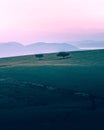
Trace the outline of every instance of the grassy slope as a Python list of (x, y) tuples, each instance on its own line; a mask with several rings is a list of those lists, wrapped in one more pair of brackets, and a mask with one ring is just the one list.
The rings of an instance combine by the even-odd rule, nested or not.
[[(7, 118), (12, 118), (18, 120), (26, 118), (25, 123), (29, 121), (28, 118), (32, 121), (29, 125), (33, 125), (33, 121), (39, 120), (39, 124), (41, 116), (41, 121), (44, 120), (43, 124), (51, 125), (53, 119), (55, 124), (58, 123), (65, 121), (60, 128), (69, 125), (70, 128), (77, 129), (78, 127), (84, 129), (88, 130), (91, 124), (87, 125), (87, 122), (90, 118), (90, 121), (95, 119), (95, 123), (99, 117), (100, 122), (103, 118), (103, 113), (101, 111), (100, 113), (94, 112), (85, 110), (90, 106), (91, 102), (86, 98), (71, 94), (71, 90), (73, 90), (88, 93), (99, 96), (104, 96), (104, 50), (99, 50), (95, 51), (71, 52), (70, 58), (66, 59), (60, 59), (54, 54), (49, 54), (44, 56), (44, 60), (38, 60), (34, 55), (30, 56), (23, 56), (19, 57), (7, 58), (0, 59), (0, 116), (0, 120)], [(72, 109), (64, 107), (65, 105), (72, 106)], [(85, 117), (84, 125), (80, 125)], [(93, 127), (97, 127), (94, 122)], [(67, 117), (68, 113), (71, 116)], [(102, 115), (102, 117), (95, 115)], [(66, 92), (70, 92), (67, 95)], [(38, 106), (35, 109), (34, 106)], [(88, 125), (86, 128), (84, 126)], [(71, 124), (68, 122), (71, 121)], [(43, 87), (39, 86), (43, 85)], [(96, 101), (99, 103), (100, 101)], [(79, 119), (80, 116), (80, 121)]]
[(104, 73), (104, 50), (96, 50), (98, 51), (93, 51), (75, 52), (71, 52), (70, 58), (66, 59), (61, 59), (61, 60), (55, 55), (57, 54), (51, 54), (45, 55), (43, 60), (38, 60), (34, 55), (30, 56), (17, 57), (0, 59), (0, 73), (1, 73), (0, 77), (2, 80), (2, 78), (6, 79), (11, 78), (15, 80), (17, 80), (28, 81), (46, 85), (57, 87), (71, 88), (76, 90), (77, 89), (85, 90), (88, 91), (90, 90), (94, 92), (97, 91), (97, 93), (100, 92), (103, 94), (104, 94), (102, 90), (103, 90), (103, 85), (104, 85), (103, 81)]
[(95, 50), (91, 51), (86, 51), (70, 52), (70, 58), (62, 60), (59, 60), (55, 53), (51, 54), (45, 54), (44, 56), (44, 60), (36, 60), (38, 59), (34, 56), (36, 55), (25, 56), (21, 56), (9, 58), (1, 58), (0, 61), (0, 65), (1, 67), (5, 66), (3, 67), (10, 66), (33, 66), (42, 65), (40, 66), (49, 65), (66, 65), (70, 66), (68, 65), (74, 66), (72, 65), (83, 66), (93, 66), (91, 65), (103, 66), (104, 64), (104, 57), (103, 59), (104, 54), (104, 50)]

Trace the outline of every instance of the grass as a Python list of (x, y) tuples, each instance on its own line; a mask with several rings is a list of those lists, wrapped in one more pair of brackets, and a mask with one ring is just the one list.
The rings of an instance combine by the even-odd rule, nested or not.
[[(104, 54), (104, 50), (94, 50), (92, 51), (70, 52), (70, 57), (65, 59), (59, 59), (55, 53), (51, 54), (45, 54), (43, 60), (38, 60), (35, 55), (15, 57), (9, 58), (4, 58), (0, 59), (0, 120), (2, 124), (0, 126), (1, 129), (26, 129), (24, 130), (33, 129), (39, 130), (43, 128), (44, 129), (64, 129), (64, 127), (68, 127), (66, 129), (76, 130), (79, 129), (83, 129), (85, 130), (90, 129), (90, 125), (94, 129), (98, 129), (97, 125), (101, 125), (104, 130), (102, 121), (104, 117), (103, 118), (104, 110), (103, 112), (104, 104), (103, 98), (104, 94), (104, 62), (103, 58)], [(96, 104), (97, 110), (92, 110), (91, 108), (92, 102), (89, 98), (89, 95), (94, 95), (95, 97)], [(8, 126), (4, 126), (5, 122)]]
[(0, 59), (0, 74), (1, 72), (0, 78), (11, 78), (15, 80), (20, 80), (33, 82), (51, 86), (55, 87), (64, 88), (83, 90), (94, 92), (96, 91), (98, 94), (99, 90), (101, 95), (101, 92), (103, 95), (103, 88), (104, 82), (103, 84), (104, 70), (104, 62), (103, 58), (104, 54), (104, 50), (97, 50), (93, 51), (89, 51), (75, 52), (71, 52), (71, 57), (67, 59), (61, 59), (61, 60), (55, 55), (57, 54), (45, 54), (43, 60), (38, 60), (34, 55), (17, 57), (10, 58), (6, 58)]
[(57, 57), (55, 53), (51, 54), (44, 54), (44, 56), (43, 60), (37, 60), (39, 59), (34, 56), (36, 55), (22, 56), (15, 57), (9, 58), (1, 58), (0, 61), (0, 65), (2, 68), (4, 64), (4, 67), (8, 65), (8, 67), (17, 66), (38, 66), (51, 65), (49, 66), (55, 65), (53, 66), (58, 65), (63, 65), (61, 66), (65, 65), (66, 67), (66, 65), (75, 66), (73, 65), (80, 66), (95, 66), (95, 65), (99, 66), (103, 66), (104, 64), (103, 55), (104, 57), (104, 50), (94, 50), (92, 51), (85, 51), (79, 52), (81, 51), (75, 52), (70, 52), (70, 58), (67, 58), (63, 60), (62, 58), (60, 61), (59, 57)]

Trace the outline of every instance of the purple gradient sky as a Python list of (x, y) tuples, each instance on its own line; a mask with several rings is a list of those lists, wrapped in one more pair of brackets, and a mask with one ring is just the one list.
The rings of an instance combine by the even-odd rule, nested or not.
[(98, 34), (103, 33), (104, 29), (104, 0), (1, 0), (0, 3), (0, 42), (14, 41), (21, 42), (25, 44), (29, 44), (30, 43), (39, 41), (50, 42), (59, 42), (75, 40), (94, 39), (94, 37), (98, 32)]

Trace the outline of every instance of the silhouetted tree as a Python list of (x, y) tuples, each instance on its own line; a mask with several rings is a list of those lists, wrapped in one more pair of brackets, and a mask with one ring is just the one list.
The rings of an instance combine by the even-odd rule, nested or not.
[(38, 58), (40, 60), (45, 56), (42, 54), (36, 54), (36, 56), (35, 54), (36, 58)]
[(68, 52), (60, 52), (56, 55), (59, 57), (61, 57), (65, 58), (69, 56), (71, 54)]

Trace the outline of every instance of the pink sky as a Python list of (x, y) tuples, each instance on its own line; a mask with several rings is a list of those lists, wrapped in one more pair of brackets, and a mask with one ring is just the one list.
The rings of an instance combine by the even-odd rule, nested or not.
[(15, 41), (21, 42), (25, 44), (27, 44), (38, 41), (53, 42), (60, 42), (73, 40), (77, 40), (79, 35), (83, 37), (83, 36), (87, 36), (94, 33), (99, 33), (104, 31), (104, 0), (1, 0), (0, 3), (0, 42)]

